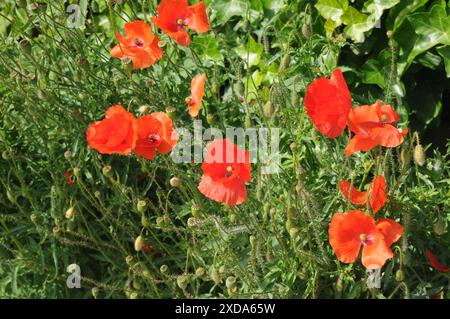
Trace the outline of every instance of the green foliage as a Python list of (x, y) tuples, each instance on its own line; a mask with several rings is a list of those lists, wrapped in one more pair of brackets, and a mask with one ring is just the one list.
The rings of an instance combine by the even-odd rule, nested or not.
[[(202, 35), (192, 33), (192, 45), (183, 49), (158, 30), (158, 36), (166, 42), (164, 57), (151, 68), (130, 73), (120, 60), (110, 57), (109, 50), (116, 42), (113, 33), (123, 31), (124, 22), (156, 15), (155, 1), (125, 1), (108, 6), (105, 1), (79, 1), (83, 14), (79, 28), (69, 28), (67, 6), (75, 1), (1, 1), (0, 5), (0, 152), (0, 298), (91, 298), (94, 287), (98, 298), (160, 298), (260, 297), (273, 298), (425, 298), (448, 292), (448, 275), (432, 269), (422, 251), (429, 248), (444, 262), (448, 262), (450, 205), (449, 150), (432, 150), (423, 167), (410, 159), (419, 140), (411, 134), (399, 149), (382, 149), (347, 158), (342, 151), (348, 141), (345, 135), (330, 141), (314, 130), (301, 102), (308, 84), (339, 66), (344, 70), (356, 105), (382, 99), (393, 104), (406, 124), (415, 116), (422, 125), (436, 125), (443, 107), (442, 96), (448, 82), (440, 76), (446, 70), (449, 75), (448, 8), (440, 1), (366, 1), (316, 1), (265, 1), (208, 0), (212, 30)], [(200, 117), (206, 127), (208, 115), (214, 115), (214, 126), (222, 130), (230, 126), (281, 128), (281, 173), (263, 176), (260, 163), (253, 165), (252, 181), (248, 186), (248, 201), (243, 205), (231, 208), (206, 199), (196, 189), (201, 176), (200, 165), (174, 164), (166, 154), (148, 162), (136, 156), (101, 155), (87, 147), (85, 134), (89, 123), (101, 119), (107, 107), (120, 103), (137, 116), (142, 105), (153, 112), (175, 107), (175, 127), (194, 130), (183, 99), (188, 96), (191, 78), (202, 71), (207, 73), (207, 90)], [(328, 242), (328, 224), (333, 213), (352, 208), (338, 192), (337, 182), (350, 178), (361, 188), (381, 169), (388, 182), (389, 204), (377, 214), (400, 221), (406, 229), (402, 240), (393, 247), (395, 255), (383, 268), (382, 289), (367, 289), (366, 272), (359, 262), (349, 265), (338, 262)], [(73, 262), (81, 266), (82, 289), (66, 288), (67, 266)], [(155, 250), (135, 252), (133, 244), (138, 235)], [(236, 291), (226, 288), (226, 277), (237, 277)], [(174, 175), (182, 180), (182, 188), (171, 187), (170, 180)], [(276, 107), (271, 117), (264, 115), (267, 101)], [(68, 169), (75, 183), (68, 187), (65, 174)], [(70, 207), (76, 212), (71, 220), (64, 216)], [(424, 69), (433, 73), (425, 82), (422, 78)], [(394, 278), (398, 270), (404, 271), (404, 280)], [(112, 168), (111, 176), (101, 172), (106, 165)], [(389, 28), (394, 35), (389, 41), (384, 34)], [(382, 29), (373, 28), (381, 16)]]

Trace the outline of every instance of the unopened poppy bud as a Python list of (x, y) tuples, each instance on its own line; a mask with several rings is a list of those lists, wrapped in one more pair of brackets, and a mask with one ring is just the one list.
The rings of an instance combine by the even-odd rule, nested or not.
[(219, 266), (219, 274), (224, 274), (226, 271), (226, 269), (224, 265), (223, 264), (220, 268)]
[(134, 264), (134, 260), (133, 256), (129, 255), (125, 258), (126, 263), (130, 266), (132, 266)]
[(296, 239), (298, 237), (299, 233), (299, 229), (295, 227), (293, 227), (289, 229), (289, 234), (291, 238), (292, 239)]
[(64, 157), (68, 160), (69, 160), (71, 159), (73, 155), (71, 151), (67, 150), (69, 151), (67, 151), (64, 153)]
[(35, 214), (33, 214), (30, 216), (30, 220), (34, 223), (36, 223), (37, 217)]
[(165, 225), (164, 218), (160, 216), (156, 218), (156, 222), (157, 226), (162, 227)]
[(140, 290), (142, 287), (141, 281), (137, 278), (136, 277), (133, 281), (133, 288), (137, 290)]
[(270, 101), (269, 101), (264, 105), (263, 110), (264, 116), (268, 118), (271, 118), (275, 112), (275, 108), (274, 104)]
[(215, 120), (215, 118), (213, 114), (209, 113), (208, 112), (207, 118), (206, 116), (207, 122), (210, 125), (214, 124)]
[(168, 272), (168, 266), (164, 264), (165, 265), (161, 265), (160, 270), (160, 272), (164, 274)]
[(426, 155), (423, 148), (421, 144), (419, 144), (415, 146), (413, 154), (413, 158), (416, 164), (420, 166), (423, 166), (425, 163), (426, 159)]
[(290, 57), (289, 53), (286, 53), (283, 57), (281, 61), (280, 67), (280, 71), (282, 72), (288, 69), (290, 65), (291, 61), (291, 57)]
[(144, 241), (142, 237), (143, 236), (138, 236), (135, 240), (134, 247), (136, 252), (137, 251), (141, 251), (144, 245)]
[(402, 164), (403, 167), (407, 167), (405, 166), (409, 165), (411, 159), (411, 155), (409, 151), (406, 147), (403, 147), (400, 154), (400, 160)]
[(8, 200), (12, 203), (15, 203), (15, 198), (13, 194), (9, 189), (7, 192), (7, 196)]
[(2, 154), (2, 158), (5, 160), (9, 160), (11, 159), (10, 152), (8, 151), (3, 151)]
[(80, 168), (76, 167), (75, 167), (73, 171), (73, 175), (76, 177), (79, 177), (81, 170)]
[(228, 276), (230, 277), (227, 277), (226, 282), (226, 286), (228, 289), (232, 289), (236, 287), (236, 277), (232, 276)]
[(393, 35), (393, 31), (390, 30), (386, 32), (386, 34), (389, 40), (390, 39), (391, 39)]
[(91, 293), (94, 298), (97, 299), (99, 293), (99, 289), (98, 287), (94, 287), (91, 289)]
[(150, 108), (149, 107), (148, 105), (143, 105), (141, 106), (140, 106), (138, 110), (141, 115), (147, 114), (148, 113)]
[(162, 48), (166, 46), (167, 44), (167, 42), (162, 40), (158, 42), (158, 47)]
[(400, 282), (404, 280), (405, 276), (404, 277), (404, 273), (403, 271), (399, 269), (396, 273), (395, 276), (396, 281)]
[(101, 192), (99, 191), (95, 191), (94, 194), (95, 197), (99, 199), (101, 196)]
[(312, 35), (312, 28), (310, 24), (308, 23), (304, 23), (302, 26), (302, 32), (303, 36), (307, 39), (310, 39)]
[(112, 176), (112, 167), (109, 165), (107, 165), (102, 168), (102, 172), (105, 176), (110, 177)]
[(61, 231), (61, 227), (57, 226), (55, 226), (52, 231), (53, 231), (54, 234), (56, 234), (60, 232)]
[(252, 127), (251, 120), (251, 118), (249, 114), (247, 114), (245, 118), (245, 128), (249, 129), (250, 128)]
[(229, 219), (230, 217), (230, 222), (232, 223), (236, 223), (237, 219), (237, 218), (236, 214), (230, 214)]
[(440, 236), (446, 233), (446, 229), (444, 220), (441, 218), (439, 218), (437, 222), (433, 225), (433, 231), (439, 236)]
[(149, 78), (146, 82), (146, 84), (147, 88), (151, 88), (153, 84), (152, 80), (150, 79)]
[(191, 206), (191, 213), (193, 217), (200, 217), (201, 207), (200, 205), (196, 204), (195, 204)]
[(65, 213), (65, 217), (68, 219), (73, 219), (75, 215), (75, 212), (74, 207), (70, 207)]
[(293, 88), (291, 91), (291, 104), (294, 108), (295, 107), (299, 104), (299, 100), (298, 95), (295, 89)]
[(130, 299), (138, 299), (138, 293), (136, 292), (132, 292), (130, 295)]
[(290, 148), (292, 152), (295, 152), (297, 148), (297, 144), (294, 142), (290, 144)]
[(178, 287), (182, 289), (182, 290), (186, 289), (187, 285), (188, 285), (189, 277), (186, 275), (181, 275), (177, 277), (177, 283)]
[(139, 200), (137, 204), (137, 208), (138, 212), (142, 213), (146, 211), (147, 204), (145, 200)]
[(336, 290), (339, 294), (340, 293), (343, 291), (343, 286), (344, 272), (340, 272), (338, 279), (336, 283)]
[(166, 111), (167, 116), (173, 120), (176, 118), (176, 111), (175, 107), (171, 106), (167, 107), (165, 111)]
[(198, 267), (200, 268), (197, 268), (195, 272), (195, 276), (198, 278), (203, 278), (203, 277), (205, 274), (205, 269), (202, 267)]
[(170, 185), (175, 188), (179, 188), (181, 185), (182, 184), (181, 179), (178, 178), (178, 177), (174, 177), (170, 179)]
[(121, 63), (124, 65), (132, 64), (130, 63), (132, 62), (131, 58), (127, 57), (125, 57), (121, 59)]
[(198, 222), (197, 218), (191, 217), (187, 220), (187, 224), (189, 227), (193, 227), (197, 225), (198, 223)]
[(249, 238), (250, 244), (252, 247), (252, 249), (255, 245), (256, 241), (256, 237), (253, 235), (252, 234)]
[(238, 98), (243, 97), (245, 93), (245, 88), (242, 82), (237, 82), (235, 85), (235, 92)]
[(219, 273), (218, 272), (215, 268), (213, 268), (210, 273), (210, 277), (212, 281), (216, 284), (219, 284), (221, 282), (221, 278)]
[(219, 87), (216, 81), (215, 80), (212, 84), (211, 89), (211, 93), (213, 94), (217, 94), (219, 90)]
[(144, 216), (141, 217), (141, 222), (142, 226), (146, 228), (149, 227), (150, 227), (150, 222), (148, 218)]

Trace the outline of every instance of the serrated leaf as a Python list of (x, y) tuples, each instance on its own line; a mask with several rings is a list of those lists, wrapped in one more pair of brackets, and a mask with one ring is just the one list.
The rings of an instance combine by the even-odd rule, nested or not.
[(352, 38), (356, 42), (364, 42), (364, 33), (370, 29), (370, 22), (368, 22), (368, 16), (360, 12), (356, 9), (352, 7), (348, 7), (347, 9), (342, 17), (342, 21), (346, 26), (344, 30), (345, 34)]
[(321, 16), (328, 20), (331, 20), (335, 22), (336, 26), (340, 26), (342, 23), (341, 18), (347, 10), (348, 6), (348, 0), (319, 0), (315, 6), (319, 12)]
[(441, 44), (450, 45), (450, 16), (448, 16), (446, 10), (439, 5), (434, 5), (430, 12), (422, 12), (414, 14), (408, 18), (409, 19), (414, 28), (416, 33), (427, 39), (430, 44), (435, 43), (435, 45), (440, 43)]

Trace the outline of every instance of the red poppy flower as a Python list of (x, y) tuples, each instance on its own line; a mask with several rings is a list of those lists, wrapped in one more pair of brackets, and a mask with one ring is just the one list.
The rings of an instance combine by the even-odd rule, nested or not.
[(205, 85), (206, 75), (205, 73), (196, 76), (192, 79), (191, 84), (191, 96), (185, 99), (188, 106), (188, 111), (191, 117), (195, 117), (198, 116), (204, 94), (204, 89)]
[(315, 127), (323, 134), (330, 138), (336, 138), (341, 134), (347, 125), (348, 116), (351, 108), (351, 96), (341, 70), (339, 69), (333, 71), (330, 79), (324, 78), (317, 79), (308, 86), (304, 103), (308, 115), (311, 119)]
[(67, 184), (65, 185), (70, 186), (73, 184), (73, 180), (71, 176), (70, 170), (67, 170), (65, 174), (65, 177), (67, 181)]
[(153, 159), (156, 155), (156, 151), (162, 154), (166, 154), (172, 151), (173, 148), (177, 143), (178, 138), (174, 130), (173, 123), (166, 113), (162, 112), (158, 112), (143, 116), (137, 120), (137, 138), (136, 145), (133, 151), (146, 159)]
[(403, 230), (401, 225), (391, 220), (385, 219), (376, 224), (373, 218), (361, 211), (355, 210), (347, 213), (336, 213), (332, 219), (329, 228), (329, 241), (338, 259), (344, 263), (353, 263), (358, 256), (362, 245), (362, 263), (368, 269), (379, 269), (385, 264), (386, 260), (392, 258), (394, 255), (389, 246), (401, 237)]
[(199, 191), (207, 197), (213, 200), (231, 205), (238, 205), (244, 203), (247, 197), (245, 182), (251, 181), (251, 168), (249, 152), (232, 143), (229, 139), (220, 139), (212, 141), (208, 146), (208, 150), (202, 168), (204, 174), (198, 187)]
[(427, 258), (432, 267), (442, 272), (448, 272), (450, 269), (450, 267), (448, 267), (439, 262), (436, 256), (432, 254), (430, 250), (426, 249), (425, 252)]
[(350, 182), (344, 181), (339, 182), (339, 186), (340, 190), (346, 199), (349, 199), (352, 204), (357, 205), (364, 205), (368, 201), (371, 208), (374, 214), (380, 210), (385, 204), (387, 199), (386, 192), (386, 182), (384, 176), (376, 176), (373, 181), (370, 187), (368, 192), (362, 192), (358, 191), (355, 187), (351, 187)]
[(134, 116), (120, 105), (115, 105), (108, 109), (105, 114), (105, 119), (91, 124), (87, 131), (87, 141), (89, 146), (104, 154), (113, 154), (113, 153), (125, 155), (130, 154), (136, 143), (136, 120)]
[(190, 41), (190, 37), (185, 28), (186, 27), (199, 33), (203, 33), (210, 30), (210, 26), (209, 24), (205, 6), (203, 1), (189, 7), (188, 0), (162, 0), (158, 6), (157, 10), (158, 12), (158, 16), (151, 19), (153, 23), (165, 33), (179, 43), (180, 45), (185, 46), (189, 45)]
[(134, 69), (141, 69), (149, 67), (161, 58), (163, 54), (162, 49), (158, 46), (159, 38), (153, 34), (150, 26), (142, 21), (134, 21), (125, 24), (125, 32), (126, 36), (122, 36), (120, 33), (116, 33), (116, 36), (120, 42), (111, 50), (111, 56), (118, 58), (129, 58), (132, 60)]
[(393, 126), (394, 123), (398, 122), (398, 115), (390, 105), (383, 105), (380, 101), (372, 105), (366, 105), (353, 108), (349, 115), (349, 122), (351, 131), (355, 133), (355, 135), (345, 149), (346, 156), (350, 156), (357, 151), (368, 151), (379, 145), (390, 148), (399, 146), (404, 141), (404, 137), (409, 131), (406, 129), (402, 131)]

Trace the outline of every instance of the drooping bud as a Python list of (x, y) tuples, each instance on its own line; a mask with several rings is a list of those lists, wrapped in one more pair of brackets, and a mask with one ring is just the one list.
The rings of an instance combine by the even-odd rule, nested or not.
[(69, 150), (64, 153), (64, 157), (68, 160), (70, 160), (73, 156), (72, 152)]
[(132, 266), (134, 264), (134, 260), (133, 256), (129, 255), (125, 258), (126, 263), (130, 266)]
[(99, 294), (99, 289), (98, 287), (94, 287), (91, 289), (91, 293), (94, 298), (97, 299), (97, 298)]
[(107, 165), (102, 168), (102, 172), (105, 176), (110, 177), (112, 176), (112, 167), (109, 165)]
[(236, 277), (232, 276), (228, 276), (230, 277), (227, 277), (226, 282), (226, 287), (231, 290), (232, 288), (233, 290), (236, 286)]
[(164, 266), (163, 264), (160, 268), (160, 272), (164, 274), (168, 272), (168, 268), (169, 269), (167, 265), (164, 264)]
[(144, 241), (142, 237), (143, 236), (138, 236), (135, 240), (134, 247), (136, 252), (137, 251), (141, 251), (144, 245)]
[(440, 236), (446, 233), (446, 226), (444, 221), (440, 216), (439, 218), (435, 224), (433, 226), (433, 231), (439, 236)]
[(150, 109), (151, 108), (147, 105), (143, 105), (141, 106), (140, 106), (138, 110), (141, 115), (144, 115), (148, 113)]
[(295, 227), (293, 227), (289, 229), (289, 234), (291, 238), (291, 239), (295, 240), (298, 237), (299, 233), (299, 229)]
[(9, 190), (7, 192), (7, 196), (8, 200), (12, 203), (16, 203), (14, 202), (16, 201), (14, 196), (12, 192)]
[(170, 180), (170, 185), (175, 188), (179, 188), (180, 187), (182, 183), (180, 178), (176, 177), (172, 177)]
[(220, 283), (221, 282), (221, 278), (220, 275), (216, 269), (217, 268), (212, 268), (212, 269), (210, 273), (210, 277), (216, 285)]
[(74, 207), (71, 207), (65, 212), (65, 216), (66, 218), (71, 220), (72, 219), (75, 217), (75, 212)]
[(264, 116), (268, 118), (271, 118), (275, 112), (275, 104), (270, 101), (269, 101), (264, 105), (263, 110)]
[(421, 144), (417, 144), (414, 149), (413, 156), (413, 158), (416, 164), (420, 166), (423, 166), (425, 163), (426, 159), (426, 155), (424, 150)]
[(180, 289), (185, 290), (188, 284), (189, 278), (189, 276), (187, 275), (181, 275), (177, 277), (177, 284)]
[(139, 200), (137, 204), (137, 208), (138, 212), (143, 213), (146, 211), (147, 206), (147, 202), (144, 200)]
[(207, 123), (210, 125), (213, 125), (215, 121), (215, 117), (212, 113), (208, 113), (206, 119), (207, 119)]
[(205, 274), (205, 269), (202, 267), (198, 267), (195, 272), (195, 276), (198, 278), (203, 278)]
[(286, 53), (283, 57), (281, 61), (280, 68), (280, 72), (282, 72), (288, 69), (290, 65), (291, 61), (291, 57), (290, 57), (289, 53)]
[(395, 275), (395, 280), (399, 282), (403, 281), (405, 277), (404, 274), (404, 272), (400, 269), (398, 270), (397, 271)]
[(191, 212), (192, 216), (197, 218), (200, 217), (201, 207), (200, 205), (196, 204), (195, 204), (191, 206)]

